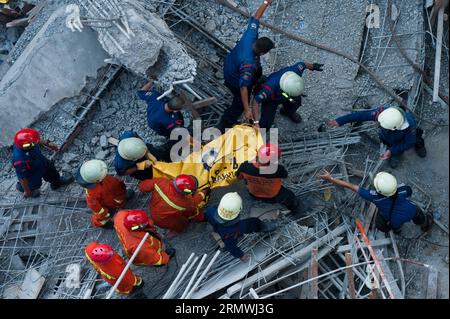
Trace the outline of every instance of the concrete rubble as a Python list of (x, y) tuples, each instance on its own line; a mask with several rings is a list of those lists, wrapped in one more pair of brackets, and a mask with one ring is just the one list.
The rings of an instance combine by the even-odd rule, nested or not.
[[(425, 85), (422, 78), (400, 53), (388, 25), (393, 23), (400, 44), (415, 63), (426, 70), (434, 70), (435, 27), (430, 27), (431, 7), (424, 6), (424, 1), (392, 1), (395, 6), (389, 19), (388, 0), (274, 1), (265, 14), (265, 21), (286, 31), (352, 56), (373, 71), (387, 87), (404, 98), (409, 108), (417, 114), (419, 124), (425, 131), (427, 158), (420, 158), (411, 151), (395, 172), (398, 179), (412, 186), (414, 202), (433, 212), (437, 223), (430, 233), (423, 235), (413, 223), (404, 226), (401, 235), (380, 233), (372, 224), (377, 209), (351, 192), (333, 187), (319, 180), (316, 175), (322, 168), (329, 168), (335, 176), (368, 188), (375, 173), (389, 168), (379, 157), (379, 143), (374, 124), (328, 130), (323, 123), (344, 113), (394, 101), (393, 97), (383, 89), (357, 64), (337, 54), (292, 39), (261, 26), (260, 36), (268, 36), (276, 42), (276, 48), (262, 58), (265, 75), (298, 61), (325, 63), (323, 72), (305, 72), (306, 96), (300, 109), (304, 121), (297, 125), (277, 114), (274, 124), (279, 130), (279, 142), (290, 177), (283, 183), (300, 198), (307, 208), (305, 216), (293, 216), (283, 206), (258, 203), (248, 193), (242, 182), (212, 192), (209, 205), (216, 205), (224, 193), (237, 190), (244, 200), (243, 216), (277, 219), (280, 225), (275, 233), (245, 235), (238, 244), (252, 258), (245, 264), (223, 250), (208, 223), (193, 223), (186, 232), (164, 242), (177, 250), (176, 258), (165, 267), (130, 267), (147, 282), (142, 293), (148, 298), (198, 299), (203, 298), (239, 299), (295, 298), (306, 299), (387, 299), (448, 298), (448, 144), (448, 103), (432, 103), (430, 92), (434, 89)], [(83, 246), (94, 240), (109, 243), (117, 252), (122, 249), (113, 230), (93, 228), (82, 190), (76, 183), (55, 192), (44, 182), (41, 197), (25, 200), (15, 190), (16, 177), (10, 162), (12, 137), (19, 128), (30, 126), (40, 130), (45, 138), (64, 147), (59, 154), (44, 149), (45, 154), (53, 159), (58, 169), (74, 173), (84, 161), (94, 158), (105, 160), (111, 168), (116, 148), (107, 141), (111, 137), (117, 138), (123, 130), (133, 129), (148, 142), (158, 145), (164, 141), (147, 127), (146, 106), (135, 94), (152, 74), (163, 91), (169, 89), (174, 81), (193, 78), (190, 89), (175, 85), (175, 91), (185, 93), (194, 101), (215, 96), (217, 102), (198, 110), (204, 128), (214, 126), (233, 98), (223, 83), (223, 60), (245, 29), (248, 19), (214, 0), (170, 0), (166, 1), (136, 0), (49, 0), (25, 29), (6, 29), (0, 22), (0, 40), (5, 39), (0, 74), (0, 164), (3, 168), (0, 177), (0, 297), (21, 299), (105, 299), (111, 287), (102, 280), (84, 258)], [(148, 209), (148, 196), (137, 192), (128, 208)], [(72, 31), (65, 25), (77, 6), (82, 27)], [(379, 27), (368, 27), (367, 20), (375, 3), (380, 13)], [(245, 12), (254, 13), (260, 1), (233, 1)], [(448, 68), (448, 33), (443, 33), (442, 69)], [(448, 97), (448, 74), (442, 71), (440, 92)], [(126, 176), (126, 186), (137, 191), (137, 181)], [(182, 110), (190, 125), (193, 115), (188, 110)], [(113, 298), (128, 298), (114, 293)], [(36, 5), (42, 1), (26, 1)]]

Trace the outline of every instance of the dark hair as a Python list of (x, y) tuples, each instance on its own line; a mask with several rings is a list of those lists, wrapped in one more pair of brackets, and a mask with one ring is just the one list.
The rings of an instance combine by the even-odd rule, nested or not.
[(184, 101), (181, 97), (177, 96), (173, 96), (168, 102), (168, 106), (171, 110), (175, 111), (179, 111), (184, 105)]
[(266, 37), (261, 37), (255, 41), (255, 47), (258, 52), (256, 53), (265, 54), (275, 47), (273, 41)]

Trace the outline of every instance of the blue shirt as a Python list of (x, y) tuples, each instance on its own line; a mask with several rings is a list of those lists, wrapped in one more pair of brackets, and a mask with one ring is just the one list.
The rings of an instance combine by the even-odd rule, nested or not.
[(379, 212), (386, 221), (390, 221), (392, 229), (397, 229), (401, 227), (401, 225), (411, 220), (416, 215), (416, 206), (406, 199), (412, 195), (412, 191), (409, 186), (399, 185), (397, 192), (397, 198), (396, 200), (390, 217), (389, 215), (393, 202), (393, 198), (384, 196), (373, 190), (369, 190), (359, 187), (358, 190), (358, 194), (363, 198), (373, 203), (379, 210)]
[(23, 150), (19, 148), (14, 145), (13, 148), (12, 165), (14, 166), (16, 173), (18, 179), (22, 179), (26, 178), (28, 180), (30, 189), (34, 190), (39, 188), (42, 184), (42, 179), (46, 172), (48, 165), (48, 159), (42, 154), (39, 146), (37, 145), (29, 150), (27, 151)]
[(236, 88), (245, 87), (251, 87), (253, 84), (254, 78), (256, 71), (260, 66), (260, 61), (259, 56), (255, 55), (253, 48), (253, 44), (258, 38), (259, 20), (251, 17), (247, 29), (244, 33), (239, 41), (230, 53), (226, 57), (224, 63), (224, 79), (229, 85)]
[[(388, 130), (380, 127), (379, 132), (379, 137), (382, 142), (387, 145), (392, 155), (398, 155), (415, 146), (416, 140), (416, 127), (417, 125), (414, 116), (409, 112), (404, 112), (406, 119), (410, 126), (403, 130)], [(380, 106), (380, 107), (365, 111), (360, 111), (354, 112), (336, 119), (337, 122), (340, 126), (350, 122), (354, 122), (377, 121), (378, 117), (381, 112), (390, 107)]]
[[(118, 151), (119, 150), (116, 150), (116, 154), (114, 160), (114, 166), (116, 171), (119, 176), (123, 176), (128, 169), (136, 166), (136, 163), (140, 162), (142, 160), (135, 161), (127, 160), (121, 157)], [(131, 130), (129, 131), (124, 131), (119, 137), (119, 141), (120, 141), (127, 138), (135, 137), (139, 138), (138, 134)]]
[(141, 90), (137, 92), (137, 96), (141, 99), (147, 102), (147, 118), (148, 126), (152, 129), (158, 134), (166, 137), (170, 137), (170, 134), (173, 129), (177, 127), (184, 127), (184, 119), (182, 113), (178, 111), (176, 112), (166, 112), (164, 105), (168, 100), (164, 98), (157, 100), (157, 98), (161, 95), (154, 87), (149, 91), (145, 91)]
[(262, 89), (256, 94), (255, 99), (257, 103), (268, 102), (280, 102), (282, 99), (282, 91), (280, 85), (280, 79), (284, 73), (290, 71), (294, 72), (300, 76), (302, 76), (304, 71), (306, 68), (306, 64), (303, 62), (299, 62), (291, 66), (286, 67), (269, 75), (265, 82), (262, 86)]

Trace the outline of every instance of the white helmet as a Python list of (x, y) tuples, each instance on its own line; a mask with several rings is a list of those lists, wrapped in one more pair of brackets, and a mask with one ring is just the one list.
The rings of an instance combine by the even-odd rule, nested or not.
[(303, 78), (299, 76), (299, 75), (292, 71), (287, 71), (282, 75), (279, 83), (282, 91), (283, 91), (287, 94), (292, 97), (296, 97), (302, 95), (304, 91), (304, 82)]
[(377, 192), (385, 196), (391, 196), (395, 194), (397, 190), (397, 182), (396, 178), (392, 175), (386, 172), (380, 172), (375, 176), (374, 181), (374, 185), (376, 189)]
[(93, 159), (95, 160), (90, 160), (84, 163), (83, 164), (80, 169), (80, 174), (83, 180), (88, 183), (95, 183), (100, 182), (104, 179), (107, 174), (107, 166), (105, 162), (104, 161)]
[(120, 141), (118, 147), (118, 152), (121, 157), (127, 160), (135, 161), (141, 158), (145, 155), (147, 151), (147, 147), (145, 143), (140, 138), (132, 137), (130, 138), (126, 138)]
[(390, 130), (396, 130), (405, 129), (408, 125), (405, 128), (405, 122), (408, 123), (405, 119), (404, 116), (401, 111), (394, 107), (391, 107), (381, 112), (378, 117), (378, 121), (383, 128)]
[(225, 194), (220, 201), (218, 208), (218, 214), (222, 219), (226, 221), (230, 221), (236, 219), (242, 209), (242, 199), (238, 193), (236, 192), (231, 192), (226, 194)]

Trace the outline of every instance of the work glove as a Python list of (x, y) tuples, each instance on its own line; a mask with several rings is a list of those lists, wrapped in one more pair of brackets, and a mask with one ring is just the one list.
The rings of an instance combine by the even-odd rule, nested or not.
[(313, 63), (313, 67), (312, 70), (315, 71), (323, 71), (323, 68), (324, 64), (317, 63)]
[(141, 162), (140, 162), (136, 164), (138, 170), (144, 170), (151, 167), (152, 166), (152, 162), (150, 160), (146, 160)]

